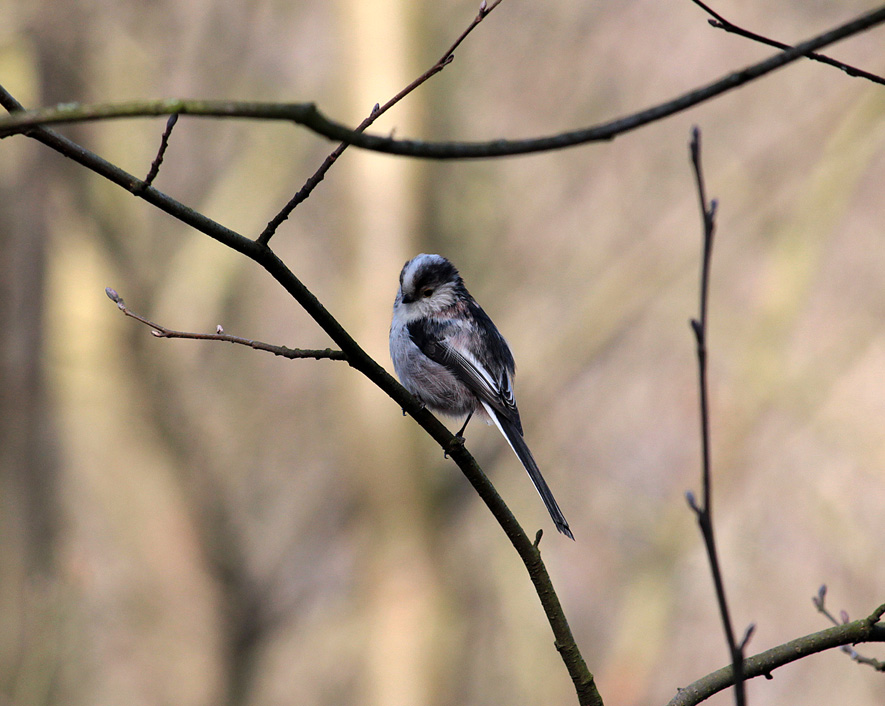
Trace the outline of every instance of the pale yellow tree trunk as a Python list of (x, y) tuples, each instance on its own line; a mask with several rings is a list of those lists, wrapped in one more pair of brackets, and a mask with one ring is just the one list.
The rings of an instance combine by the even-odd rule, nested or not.
[[(409, 449), (409, 424), (390, 401), (359, 375), (349, 375), (345, 394), (352, 395), (354, 433), (353, 461), (365, 490), (371, 551), (364, 556), (362, 583), (366, 592), (364, 622), (367, 645), (365, 684), (366, 703), (388, 706), (417, 706), (431, 702), (431, 660), (436, 608), (434, 566), (427, 550), (424, 504), (417, 475), (419, 461)], [(353, 253), (351, 277), (340, 300), (349, 306), (348, 322), (356, 337), (372, 356), (390, 369), (387, 338), (399, 270), (414, 248), (418, 218), (415, 177), (418, 166), (414, 162), (350, 150), (344, 158), (348, 163), (337, 175), (348, 179), (347, 218)], [(349, 114), (354, 124), (408, 83), (419, 72), (410, 60), (413, 27), (408, 19), (415, 10), (414, 0), (340, 0)], [(396, 107), (371, 129), (413, 135), (416, 131), (416, 107), (420, 99), (414, 96)]]

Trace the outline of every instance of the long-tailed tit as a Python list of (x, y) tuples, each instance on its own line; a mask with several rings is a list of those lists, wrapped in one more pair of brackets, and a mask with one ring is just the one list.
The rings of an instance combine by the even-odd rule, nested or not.
[(468, 292), (456, 268), (444, 257), (434, 254), (420, 254), (405, 264), (400, 275), (400, 286), (395, 301), (389, 342), (394, 368), (404, 387), (435, 412), (457, 417), (468, 415), (458, 435), (462, 435), (473, 413), (486, 418), (497, 426), (527, 471), (559, 531), (574, 540), (573, 534), (523, 438), (522, 426), (512, 387), (515, 365), (509, 346), (492, 321)]

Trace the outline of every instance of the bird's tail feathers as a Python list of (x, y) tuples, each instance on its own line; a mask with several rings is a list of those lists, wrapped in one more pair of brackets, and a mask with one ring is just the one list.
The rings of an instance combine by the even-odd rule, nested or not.
[(491, 419), (501, 432), (525, 468), (536, 489), (544, 503), (558, 531), (574, 540), (573, 534), (549, 487), (543, 477), (525, 441), (516, 424), (507, 419), (502, 417), (487, 403), (483, 402), (483, 406)]

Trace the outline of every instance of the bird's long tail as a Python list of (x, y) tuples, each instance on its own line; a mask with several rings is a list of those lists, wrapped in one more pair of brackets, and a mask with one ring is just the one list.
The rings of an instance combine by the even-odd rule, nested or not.
[(549, 487), (543, 477), (522, 435), (516, 425), (508, 419), (500, 417), (498, 413), (483, 401), (483, 406), (490, 417), (501, 432), (525, 468), (548, 511), (558, 531), (574, 540), (573, 534)]

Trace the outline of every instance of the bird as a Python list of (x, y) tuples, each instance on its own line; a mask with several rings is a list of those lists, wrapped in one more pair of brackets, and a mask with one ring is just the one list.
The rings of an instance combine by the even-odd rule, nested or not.
[(495, 424), (526, 470), (559, 532), (574, 540), (573, 534), (523, 437), (523, 429), (513, 390), (515, 363), (510, 347), (493, 322), (468, 291), (456, 267), (442, 255), (422, 253), (406, 262), (401, 271), (393, 311), (389, 342), (391, 356), (395, 371), (403, 386), (432, 411), (451, 417), (467, 417), (457, 436), (461, 439), (473, 415)]

